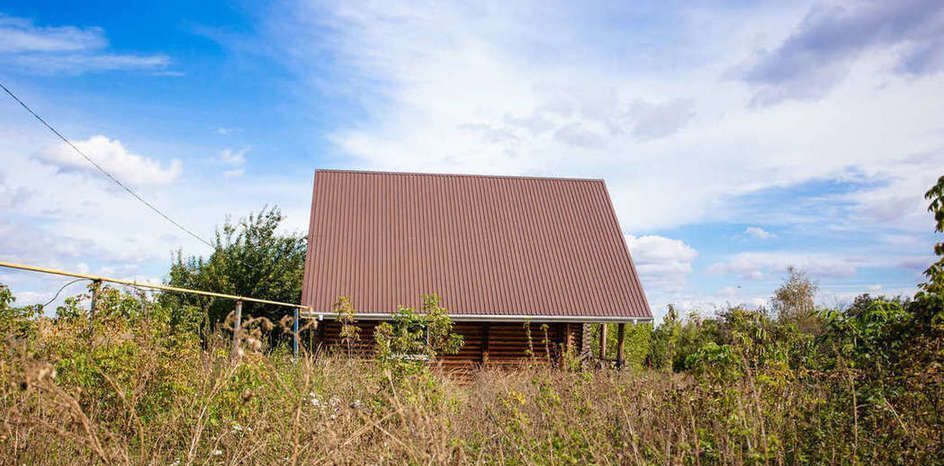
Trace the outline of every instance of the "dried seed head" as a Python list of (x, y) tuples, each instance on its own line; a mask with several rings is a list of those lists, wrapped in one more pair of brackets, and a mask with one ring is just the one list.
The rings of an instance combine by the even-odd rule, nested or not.
[(235, 311), (231, 311), (224, 320), (222, 327), (227, 330), (234, 331), (235, 315)]
[(284, 333), (288, 333), (289, 334), (293, 333), (293, 322), (294, 320), (292, 316), (286, 315), (280, 319), (279, 324), (282, 329)]
[(262, 342), (260, 339), (253, 337), (249, 337), (244, 340), (249, 350), (256, 352), (260, 352), (262, 348)]
[(303, 326), (302, 324), (299, 329), (299, 333), (305, 331), (309, 329), (316, 329), (318, 326), (318, 321), (315, 319), (307, 319)]
[(35, 362), (26, 370), (25, 379), (19, 384), (21, 389), (25, 390), (30, 386), (38, 384), (45, 381), (51, 381), (55, 379), (56, 375), (56, 371), (54, 366), (47, 362)]

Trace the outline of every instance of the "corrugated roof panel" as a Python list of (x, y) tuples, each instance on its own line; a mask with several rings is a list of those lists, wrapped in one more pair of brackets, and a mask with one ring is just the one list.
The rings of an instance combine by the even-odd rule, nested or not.
[(422, 293), (439, 293), (450, 313), (458, 315), (651, 318), (650, 310), (603, 180), (365, 172), (334, 170), (317, 170), (315, 177), (302, 302), (318, 312), (329, 312), (338, 296), (350, 296), (359, 313), (391, 313), (400, 305), (418, 306)]

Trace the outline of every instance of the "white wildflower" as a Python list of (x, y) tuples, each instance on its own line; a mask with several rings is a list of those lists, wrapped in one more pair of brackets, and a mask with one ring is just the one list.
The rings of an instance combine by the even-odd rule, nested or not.
[(223, 450), (215, 449), (211, 451), (212, 456), (220, 456), (224, 453), (221, 451)]

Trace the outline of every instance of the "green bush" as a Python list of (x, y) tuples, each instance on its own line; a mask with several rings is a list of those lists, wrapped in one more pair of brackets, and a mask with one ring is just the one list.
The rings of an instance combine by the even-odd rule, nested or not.
[(463, 337), (453, 332), (453, 323), (445, 308), (440, 306), (440, 298), (434, 294), (422, 296), (422, 313), (417, 313), (411, 308), (402, 306), (394, 313), (390, 322), (383, 322), (375, 328), (375, 340), (377, 347), (377, 357), (384, 369), (389, 370), (398, 376), (414, 374), (425, 369), (429, 361), (441, 354), (456, 354), (463, 344)]

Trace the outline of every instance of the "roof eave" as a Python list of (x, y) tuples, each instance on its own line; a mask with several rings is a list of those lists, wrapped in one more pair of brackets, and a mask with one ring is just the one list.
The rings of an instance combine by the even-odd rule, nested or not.
[[(569, 323), (596, 323), (600, 322), (613, 323), (630, 323), (651, 322), (653, 317), (633, 316), (572, 316), (550, 315), (494, 315), (472, 314), (450, 314), (449, 317), (454, 321), (460, 322), (465, 321), (525, 322), (546, 322)], [(390, 313), (357, 313), (354, 317), (358, 320), (390, 320), (394, 315)], [(301, 316), (307, 318), (315, 318), (319, 320), (337, 318), (337, 313), (315, 312), (302, 312)]]

